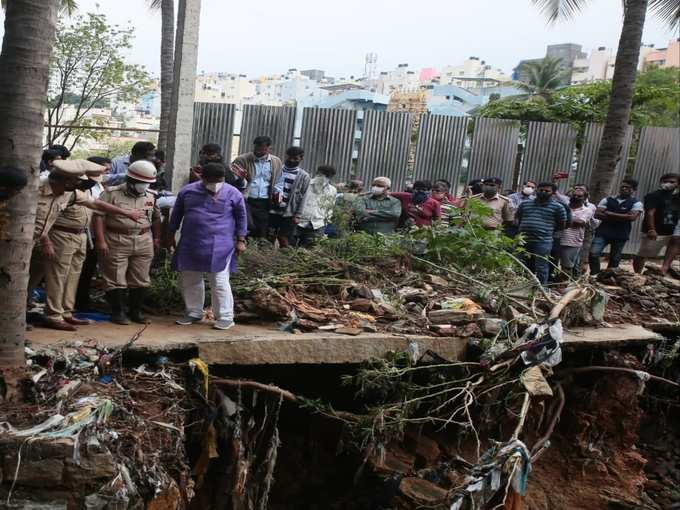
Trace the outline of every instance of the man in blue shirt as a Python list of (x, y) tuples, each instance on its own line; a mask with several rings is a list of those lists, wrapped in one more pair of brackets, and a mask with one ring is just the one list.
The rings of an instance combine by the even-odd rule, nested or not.
[(526, 262), (527, 266), (536, 276), (543, 286), (548, 283), (550, 271), (550, 263), (548, 258), (553, 246), (553, 239), (555, 231), (564, 229), (567, 221), (567, 213), (561, 204), (552, 199), (557, 189), (555, 184), (545, 182), (538, 185), (535, 199), (521, 203), (517, 211), (516, 216), (520, 234), (525, 238), (525, 248), (527, 252)]
[(141, 160), (146, 160), (153, 163), (155, 160), (155, 147), (153, 143), (141, 141), (134, 144), (130, 154), (118, 157), (112, 160), (111, 167), (108, 177), (105, 183), (108, 186), (113, 186), (125, 183), (127, 170), (130, 165), (136, 161)]
[(247, 181), (247, 189), (246, 194), (248, 210), (248, 224), (251, 237), (260, 238), (266, 238), (268, 234), (270, 217), (269, 212), (272, 206), (272, 201), (274, 190), (274, 186), (280, 175), (283, 164), (279, 158), (271, 153), (273, 140), (267, 136), (257, 136), (253, 143), (253, 151), (239, 156), (235, 159), (232, 165), (232, 170)]

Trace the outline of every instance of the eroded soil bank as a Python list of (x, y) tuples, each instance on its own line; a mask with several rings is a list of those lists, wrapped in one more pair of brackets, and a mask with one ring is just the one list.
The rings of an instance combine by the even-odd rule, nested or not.
[[(107, 422), (94, 425), (95, 435), (83, 433), (77, 442), (62, 438), (29, 442), (26, 437), (9, 439), (4, 428), (1, 444), (0, 496), (4, 504), (11, 489), (10, 508), (81, 509), (269, 509), (278, 510), (451, 508), (452, 495), (463, 485), (471, 465), (477, 463), (477, 442), (471, 430), (409, 423), (401, 440), (393, 440), (366, 452), (343, 420), (316, 412), (310, 403), (319, 400), (350, 415), (363, 413), (366, 403), (355, 397), (355, 390), (343, 383), (343, 377), (355, 375), (360, 367), (345, 365), (210, 367), (210, 390), (226, 398), (205, 399), (203, 373), (195, 367), (154, 358), (141, 372), (135, 357), (134, 366), (110, 369), (111, 378), (83, 382), (70, 398), (73, 403), (95, 394), (112, 399), (135, 416), (113, 414)], [(651, 370), (641, 362), (647, 351), (638, 347), (628, 352), (598, 349), (568, 353), (554, 373), (564, 392), (564, 407), (559, 413), (559, 395), (538, 400), (528, 414), (519, 438), (530, 448), (550, 429), (548, 421), (559, 414), (547, 446), (531, 465), (526, 495), (510, 503), (499, 493), (485, 508), (547, 510), (580, 509), (680, 509), (680, 420), (677, 388), (630, 373), (592, 372), (560, 376), (573, 368), (591, 365)], [(474, 411), (481, 454), (496, 441), (507, 441), (518, 423), (518, 399), (513, 396)], [(25, 427), (35, 426), (41, 406), (36, 401), (3, 407), (1, 420)], [(219, 379), (275, 385), (307, 400), (295, 402), (248, 386), (220, 385)], [(680, 374), (677, 358), (654, 370), (669, 381), (677, 381)], [(120, 469), (123, 458), (139, 469)], [(180, 383), (185, 391), (176, 390), (168, 381)], [(137, 492), (129, 492), (128, 476)], [(71, 409), (65, 402), (63, 414)]]

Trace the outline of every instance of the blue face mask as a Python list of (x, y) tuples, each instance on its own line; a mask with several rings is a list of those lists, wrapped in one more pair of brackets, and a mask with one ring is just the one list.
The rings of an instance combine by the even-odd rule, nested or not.
[(413, 202), (417, 204), (423, 203), (429, 196), (429, 192), (425, 191), (414, 191), (412, 197)]

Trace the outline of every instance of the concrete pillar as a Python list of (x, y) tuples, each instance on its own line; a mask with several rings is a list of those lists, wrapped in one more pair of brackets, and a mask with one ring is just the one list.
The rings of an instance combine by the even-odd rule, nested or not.
[(198, 53), (201, 0), (179, 0), (178, 8), (175, 52), (173, 94), (169, 128), (168, 132), (167, 165), (168, 183), (176, 193), (187, 181), (191, 164), (191, 154), (193, 123), (193, 114)]

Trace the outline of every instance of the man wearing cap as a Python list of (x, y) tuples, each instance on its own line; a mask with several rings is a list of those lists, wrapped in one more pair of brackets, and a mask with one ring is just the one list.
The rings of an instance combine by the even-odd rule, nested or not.
[(356, 202), (355, 211), (355, 215), (358, 221), (359, 229), (372, 234), (389, 234), (394, 233), (402, 212), (401, 202), (396, 198), (389, 195), (389, 191), (391, 187), (391, 180), (387, 177), (378, 177), (373, 180), (370, 195), (360, 197)]
[(484, 228), (491, 230), (498, 230), (503, 226), (512, 224), (514, 217), (514, 212), (510, 200), (506, 197), (499, 194), (499, 190), (502, 183), (501, 179), (494, 177), (481, 180), (482, 188), (482, 193), (471, 196), (471, 198), (479, 201), (488, 207), (492, 210), (492, 214), (483, 218), (482, 221)]
[(83, 160), (56, 160), (47, 180), (40, 184), (34, 234), (35, 245), (31, 261), (29, 289), (34, 289), (45, 277), (47, 300), (44, 324), (56, 330), (75, 331), (75, 325), (84, 324), (72, 316), (75, 294), (86, 245), (87, 209), (104, 211), (109, 214), (123, 216), (134, 222), (140, 217), (140, 211), (122, 209), (95, 199), (89, 194), (77, 188), (80, 182), (87, 181), (86, 173), (101, 175), (105, 167)]
[[(111, 321), (117, 324), (129, 324), (131, 320), (138, 323), (147, 323), (141, 312), (145, 291), (151, 284), (149, 273), (154, 253), (160, 246), (160, 211), (155, 202), (155, 196), (149, 190), (149, 186), (156, 181), (156, 169), (153, 163), (145, 160), (139, 160), (129, 165), (126, 174), (126, 182), (118, 186), (111, 187), (101, 195), (101, 200), (125, 209), (142, 209), (143, 215), (138, 223), (128, 219), (100, 213), (95, 214), (94, 223), (97, 249), (101, 257), (101, 266), (107, 292), (107, 298), (112, 310)], [(129, 311), (129, 319), (125, 307), (127, 302)], [(129, 288), (129, 300), (125, 295)]]

